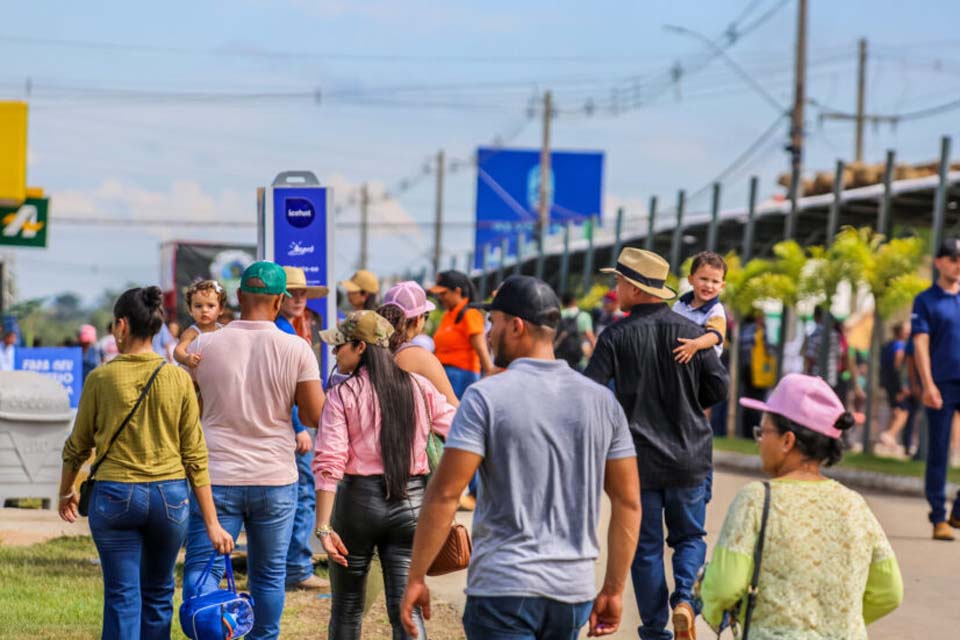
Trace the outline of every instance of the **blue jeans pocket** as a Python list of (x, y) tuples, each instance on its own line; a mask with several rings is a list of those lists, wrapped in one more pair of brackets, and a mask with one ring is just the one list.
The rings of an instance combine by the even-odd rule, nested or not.
[(108, 520), (113, 520), (125, 514), (129, 511), (135, 485), (130, 483), (108, 482), (99, 481), (95, 486), (95, 493), (94, 508), (99, 515)]
[(166, 516), (168, 520), (176, 524), (181, 524), (188, 518), (190, 511), (190, 506), (189, 495), (186, 480), (180, 480), (171, 482), (158, 484), (158, 488), (162, 497), (165, 506)]

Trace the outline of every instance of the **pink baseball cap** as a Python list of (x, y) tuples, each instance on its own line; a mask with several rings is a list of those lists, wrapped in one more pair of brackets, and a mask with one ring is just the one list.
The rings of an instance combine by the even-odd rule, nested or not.
[(822, 378), (792, 373), (784, 376), (771, 393), (766, 402), (748, 398), (740, 398), (740, 405), (747, 408), (779, 415), (815, 432), (834, 439), (840, 438), (842, 432), (834, 426), (846, 409), (832, 389)]
[(95, 326), (88, 324), (84, 324), (79, 328), (78, 339), (81, 344), (91, 344), (97, 341), (97, 332)]
[(435, 304), (427, 300), (425, 290), (416, 281), (403, 281), (390, 288), (384, 296), (383, 305), (394, 305), (402, 309), (406, 318), (412, 318), (436, 310)]

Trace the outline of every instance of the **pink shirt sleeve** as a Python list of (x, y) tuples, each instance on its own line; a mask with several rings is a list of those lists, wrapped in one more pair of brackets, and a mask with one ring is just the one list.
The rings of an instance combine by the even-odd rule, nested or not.
[(300, 353), (300, 362), (299, 371), (297, 379), (297, 383), (308, 381), (321, 380), (317, 359), (309, 345), (302, 340), (299, 341), (301, 346)]
[(343, 477), (348, 455), (349, 440), (344, 407), (341, 395), (337, 390), (331, 390), (327, 397), (322, 413), (317, 437), (315, 441), (315, 448), (312, 467), (315, 478), (315, 490), (335, 492), (339, 481)]

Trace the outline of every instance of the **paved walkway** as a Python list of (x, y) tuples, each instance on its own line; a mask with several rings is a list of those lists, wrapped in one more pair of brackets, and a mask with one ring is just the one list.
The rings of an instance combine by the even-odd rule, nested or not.
[[(960, 578), (960, 541), (952, 543), (935, 542), (930, 539), (930, 528), (926, 518), (927, 504), (921, 499), (867, 493), (868, 501), (888, 535), (898, 556), (905, 583), (905, 601), (899, 610), (868, 628), (871, 640), (925, 640), (929, 638), (955, 637), (960, 626), (960, 608), (952, 605)], [(0, 509), (0, 544), (28, 544), (63, 535), (89, 535), (85, 518), (73, 525), (61, 522), (54, 511)], [(708, 543), (712, 548), (727, 509), (737, 490), (754, 477), (720, 472), (715, 475), (714, 498), (708, 509)], [(465, 598), (463, 591), (466, 573), (459, 573), (431, 579), (430, 584), (435, 598), (462, 608)], [(620, 632), (610, 637), (621, 638), (635, 637), (639, 619), (630, 582), (624, 597), (624, 618)], [(605, 503), (600, 540), (605, 541), (608, 509)], [(705, 625), (699, 628), (700, 639), (715, 637)], [(462, 524), (470, 525), (470, 514), (460, 513), (457, 518)], [(599, 586), (605, 561), (603, 556), (598, 564), (597, 578)]]
[[(868, 630), (871, 640), (923, 640), (956, 636), (960, 627), (960, 608), (949, 605), (960, 583), (960, 541), (949, 543), (932, 541), (926, 515), (926, 503), (921, 499), (871, 494), (866, 494), (867, 500), (888, 535), (897, 554), (905, 584), (905, 599), (903, 605), (891, 615), (870, 626)], [(712, 549), (727, 509), (738, 489), (755, 477), (720, 472), (715, 475), (714, 498), (708, 508), (708, 546)], [(462, 607), (465, 600), (463, 593), (465, 574), (455, 574), (429, 580), (435, 597)], [(636, 638), (639, 617), (629, 581), (624, 599), (624, 616), (621, 630), (611, 638)], [(716, 636), (699, 620), (698, 633), (701, 640)], [(608, 510), (605, 504), (600, 540), (605, 541)], [(597, 572), (598, 588), (602, 580), (606, 557), (601, 557)], [(458, 519), (465, 524), (469, 523), (469, 514), (459, 514)]]

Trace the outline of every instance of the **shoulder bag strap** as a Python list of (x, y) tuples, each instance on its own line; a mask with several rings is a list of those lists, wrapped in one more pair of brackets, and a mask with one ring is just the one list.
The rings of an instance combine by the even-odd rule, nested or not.
[(432, 414), (426, 392), (422, 385), (419, 382), (412, 374), (408, 374), (413, 382), (418, 388), (424, 404), (424, 408), (428, 419), (428, 424), (430, 429), (430, 433), (432, 433), (433, 423)]
[(104, 451), (91, 467), (89, 477), (92, 478), (101, 464), (104, 460), (109, 450), (118, 438), (142, 402), (152, 385), (155, 379), (165, 363), (163, 363), (154, 370), (140, 394), (136, 402), (110, 440)]
[(760, 528), (754, 554), (754, 566), (750, 586), (748, 590), (746, 610), (744, 616), (743, 633), (740, 640), (747, 640), (752, 616), (758, 593), (758, 585), (766, 531), (769, 514), (771, 497), (771, 489), (769, 481), (763, 481), (764, 499)]

